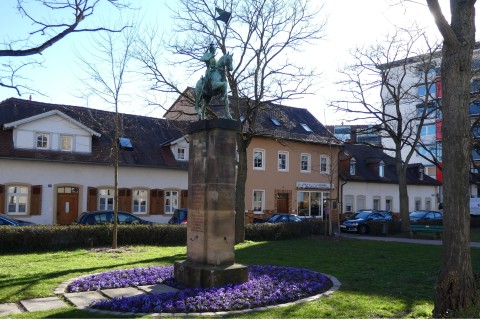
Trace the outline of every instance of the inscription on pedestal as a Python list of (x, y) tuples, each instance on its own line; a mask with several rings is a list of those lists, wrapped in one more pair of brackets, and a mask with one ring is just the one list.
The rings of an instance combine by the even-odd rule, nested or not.
[(190, 231), (195, 232), (204, 232), (205, 227), (204, 226), (204, 212), (197, 209), (194, 211), (189, 215), (188, 224), (190, 228)]

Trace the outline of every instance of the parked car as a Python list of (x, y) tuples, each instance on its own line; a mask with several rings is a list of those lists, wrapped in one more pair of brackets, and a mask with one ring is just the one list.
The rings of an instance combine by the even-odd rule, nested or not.
[[(92, 225), (96, 224), (100, 224), (113, 223), (114, 210), (108, 210), (106, 211), (99, 211), (83, 212), (80, 217), (76, 219), (74, 223), (79, 224)], [(127, 212), (118, 211), (118, 224), (153, 224), (153, 222), (142, 219), (131, 214)]]
[(370, 210), (360, 210), (347, 219), (340, 223), (340, 227), (341, 231), (348, 231), (357, 232), (361, 234), (369, 233), (368, 221), (392, 221), (393, 217), (392, 213), (388, 211)]
[(414, 211), (409, 214), (410, 218), (410, 222), (419, 222), (425, 220), (430, 220), (428, 221), (435, 220), (439, 220), (439, 221), (443, 220), (443, 215), (442, 213), (438, 211), (424, 210), (416, 210), (418, 211)]
[(14, 218), (8, 216), (4, 214), (0, 214), (0, 226), (24, 226), (37, 225), (34, 223), (30, 222)]
[(292, 214), (280, 213), (279, 214), (275, 214), (266, 220), (267, 223), (273, 223), (292, 222), (302, 222), (303, 220), (296, 215)]
[(187, 224), (188, 216), (188, 210), (184, 208), (180, 209), (175, 209), (173, 215), (168, 222), (168, 224)]

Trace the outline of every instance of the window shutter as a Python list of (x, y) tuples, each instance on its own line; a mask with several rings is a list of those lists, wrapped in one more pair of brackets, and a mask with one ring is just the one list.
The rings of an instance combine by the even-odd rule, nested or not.
[(181, 190), (181, 200), (180, 207), (183, 208), (188, 208), (188, 190)]
[(95, 211), (97, 208), (97, 188), (92, 187), (88, 187), (87, 193), (88, 191), (87, 200), (87, 211)]
[(120, 189), (119, 190), (119, 210), (122, 211), (132, 212), (132, 190), (127, 188), (122, 188)]
[(35, 185), (31, 187), (30, 208), (30, 215), (41, 215), (42, 192), (42, 186), (40, 185)]
[(150, 192), (150, 214), (153, 215), (164, 214), (164, 194), (163, 190), (157, 189), (152, 189)]
[(0, 213), (5, 213), (5, 189), (4, 185), (0, 185)]

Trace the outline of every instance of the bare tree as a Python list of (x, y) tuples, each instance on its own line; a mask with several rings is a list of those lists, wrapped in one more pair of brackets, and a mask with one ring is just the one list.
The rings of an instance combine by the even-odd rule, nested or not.
[[(119, 171), (119, 152), (121, 140), (122, 124), (122, 120), (119, 113), (119, 106), (122, 102), (123, 91), (128, 78), (127, 74), (129, 65), (132, 59), (132, 54), (136, 36), (136, 29), (133, 27), (123, 31), (122, 33), (107, 33), (99, 34), (94, 39), (91, 47), (94, 48), (95, 52), (88, 52), (88, 56), (78, 56), (81, 62), (81, 66), (88, 76), (83, 82), (87, 90), (87, 98), (92, 95), (99, 98), (105, 103), (113, 107), (114, 111), (113, 128), (114, 135), (111, 137), (112, 145), (111, 155), (114, 169), (114, 223), (112, 245), (113, 250), (117, 248), (117, 244), (119, 193), (118, 181)], [(104, 133), (110, 133), (109, 124), (103, 124), (99, 123), (99, 128), (105, 128)]]
[[(231, 91), (231, 109), (234, 117), (242, 126), (237, 138), (238, 155), (239, 159), (236, 183), (236, 242), (244, 241), (245, 184), (247, 177), (247, 160), (246, 151), (253, 137), (258, 133), (255, 126), (258, 112), (270, 106), (272, 102), (279, 103), (287, 99), (294, 99), (313, 92), (313, 87), (319, 75), (316, 71), (292, 57), (299, 49), (322, 38), (326, 22), (318, 20), (321, 8), (314, 7), (310, 0), (249, 0), (240, 2), (231, 0), (223, 1), (221, 9), (231, 13), (231, 19), (226, 23), (214, 19), (218, 16), (215, 8), (220, 5), (217, 1), (207, 0), (180, 0), (179, 6), (174, 10), (175, 38), (169, 45), (170, 53), (179, 58), (174, 63), (187, 65), (187, 74), (183, 77), (188, 78), (204, 66), (200, 59), (209, 44), (213, 43), (224, 54), (228, 52), (233, 53), (234, 63), (234, 70), (226, 73)], [(165, 72), (161, 65), (154, 63), (155, 56), (148, 53), (148, 45), (140, 56), (146, 67), (146, 73), (151, 79), (152, 89), (162, 92), (183, 92)]]
[[(354, 63), (341, 72), (346, 78), (340, 82), (344, 91), (351, 95), (351, 99), (335, 101), (333, 104), (337, 109), (357, 115), (355, 120), (360, 120), (374, 124), (370, 129), (382, 136), (384, 143), (383, 149), (392, 152), (395, 158), (396, 170), (399, 182), (400, 212), (403, 230), (407, 230), (409, 226), (409, 207), (408, 192), (406, 176), (409, 163), (412, 157), (421, 143), (421, 128), (426, 118), (437, 112), (437, 104), (430, 92), (435, 82), (435, 77), (430, 70), (435, 69), (435, 64), (438, 59), (438, 44), (430, 45), (427, 40), (426, 35), (420, 30), (416, 29), (406, 30), (398, 29), (394, 36), (388, 36), (386, 41), (365, 49), (359, 48), (355, 49), (353, 53)], [(424, 86), (426, 95), (421, 96), (417, 94), (419, 86)], [(419, 49), (420, 44), (423, 48)]]
[[(0, 87), (8, 88), (16, 91), (19, 96), (24, 91), (36, 91), (24, 83), (26, 78), (22, 74), (23, 69), (28, 69), (28, 67), (42, 64), (38, 59), (40, 54), (70, 34), (82, 32), (93, 32), (102, 31), (117, 32), (121, 31), (124, 27), (120, 29), (111, 29), (104, 26), (98, 27), (80, 28), (80, 24), (84, 24), (83, 21), (92, 16), (97, 8), (101, 3), (106, 2), (118, 9), (128, 8), (129, 4), (116, 0), (78, 0), (74, 1), (66, 0), (40, 0), (31, 2), (24, 0), (17, 0), (17, 9), (19, 14), (27, 18), (32, 23), (32, 29), (28, 35), (2, 43), (2, 48), (0, 50), (0, 57), (4, 58), (6, 62), (0, 64)], [(48, 12), (49, 18), (40, 18), (41, 14), (38, 12)], [(31, 57), (25, 60), (24, 57)]]
[(442, 102), (443, 120), (442, 128), (443, 144), (443, 178), (444, 200), (444, 236), (443, 240), (441, 269), (437, 281), (435, 296), (435, 306), (433, 314), (436, 317), (454, 316), (458, 312), (462, 312), (478, 304), (478, 294), (473, 274), (470, 249), (469, 183), (470, 155), (471, 150), (470, 127), (468, 108), (470, 101), (470, 83), (472, 79), (472, 56), (475, 45), (475, 0), (450, 0), (450, 6), (451, 14), (449, 23), (444, 15), (438, 0), (425, 0), (434, 18), (436, 24), (443, 38), (441, 73), (443, 92)]

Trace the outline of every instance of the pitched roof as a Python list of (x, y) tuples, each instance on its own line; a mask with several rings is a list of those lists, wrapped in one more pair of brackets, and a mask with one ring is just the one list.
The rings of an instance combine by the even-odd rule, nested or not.
[[(356, 161), (355, 175), (350, 175), (345, 166), (343, 168), (340, 173), (346, 181), (368, 182), (387, 183), (398, 184), (398, 177), (396, 171), (394, 158), (384, 153), (382, 149), (360, 144), (344, 144), (343, 149), (344, 155), (340, 158), (344, 161), (349, 161), (350, 157), (354, 157)], [(407, 171), (407, 184), (414, 185), (442, 185), (437, 180), (425, 174), (424, 173), (422, 181), (419, 177), (418, 170), (422, 164), (417, 163), (415, 164), (409, 164)], [(380, 177), (376, 166), (382, 160), (384, 164), (384, 177)]]
[[(257, 108), (258, 112), (256, 116), (254, 132), (256, 136), (269, 137), (284, 140), (289, 140), (314, 143), (340, 145), (342, 143), (336, 137), (305, 108), (298, 108), (272, 103), (267, 103)], [(188, 101), (178, 98), (165, 114), (167, 118), (175, 118), (179, 116), (175, 113), (181, 113), (184, 118), (189, 114), (190, 121), (197, 120), (193, 106)], [(214, 98), (210, 103), (211, 110), (219, 117), (224, 117), (224, 109), (223, 102), (218, 98)], [(242, 98), (240, 101), (240, 118), (247, 117), (247, 99)], [(183, 94), (187, 95), (192, 94), (193, 88), (187, 88)], [(274, 119), (279, 122), (274, 122)]]
[[(111, 148), (114, 135), (114, 119), (115, 113), (106, 111), (75, 106), (52, 104), (14, 98), (10, 98), (0, 102), (0, 126), (4, 129), (0, 131), (0, 158), (29, 159), (52, 161), (89, 163), (106, 164), (111, 164)], [(120, 150), (119, 155), (120, 165), (129, 166), (162, 167), (173, 169), (187, 169), (187, 163), (176, 161), (171, 152), (170, 148), (162, 145), (166, 142), (177, 139), (183, 136), (182, 130), (186, 127), (185, 123), (156, 118), (125, 114), (119, 114), (120, 124), (120, 136), (129, 138), (133, 144), (133, 150)], [(13, 133), (12, 126), (20, 123), (25, 119), (35, 119), (44, 115), (59, 114), (59, 112), (84, 128), (89, 128), (90, 132), (101, 134), (92, 136), (92, 153), (82, 153), (15, 149), (13, 145)]]

